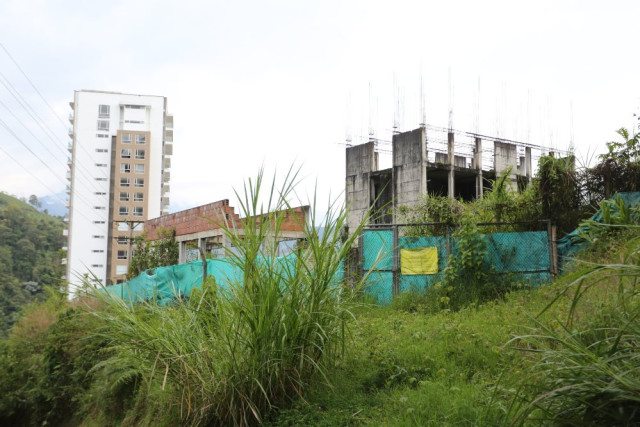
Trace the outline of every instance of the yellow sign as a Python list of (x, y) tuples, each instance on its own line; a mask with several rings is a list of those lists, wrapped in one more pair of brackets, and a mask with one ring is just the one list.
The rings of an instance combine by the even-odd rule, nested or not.
[(437, 247), (426, 247), (428, 248), (412, 249), (401, 249), (401, 273), (404, 275), (423, 275), (438, 274), (438, 258)]

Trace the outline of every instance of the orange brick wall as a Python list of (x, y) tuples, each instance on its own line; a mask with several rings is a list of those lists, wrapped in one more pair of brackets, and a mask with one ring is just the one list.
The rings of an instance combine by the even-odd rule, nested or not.
[[(217, 224), (226, 222), (237, 227), (243, 227), (243, 221), (235, 212), (234, 208), (229, 205), (229, 199), (224, 199), (219, 201), (145, 221), (144, 227), (147, 234), (147, 239), (154, 240), (158, 239), (157, 230), (160, 228), (170, 229), (175, 228), (176, 232), (176, 236), (186, 235), (206, 231), (214, 230), (220, 228)], [(297, 207), (292, 209), (294, 213), (287, 211), (281, 227), (282, 231), (302, 232), (302, 228), (296, 219), (296, 215), (301, 224), (304, 224), (306, 220), (305, 215), (309, 207)]]

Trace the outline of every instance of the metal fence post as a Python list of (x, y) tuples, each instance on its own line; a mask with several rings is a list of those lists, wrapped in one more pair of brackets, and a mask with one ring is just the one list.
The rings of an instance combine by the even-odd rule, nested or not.
[(357, 268), (359, 268), (360, 272), (360, 278), (365, 277), (364, 262), (364, 247), (363, 242), (364, 230), (362, 230), (358, 238), (357, 259), (358, 257), (356, 264)]
[(446, 228), (446, 259), (445, 266), (448, 267), (449, 265), (451, 256), (452, 248), (451, 226), (447, 225)]
[(551, 220), (547, 220), (548, 245), (549, 259), (549, 272), (552, 277), (557, 273), (557, 259), (554, 255), (554, 245), (555, 235), (554, 237), (555, 232), (554, 227), (551, 223)]
[(392, 295), (396, 297), (399, 293), (399, 246), (398, 225), (394, 225), (392, 229), (393, 241), (393, 252), (392, 263), (393, 261), (392, 270)]

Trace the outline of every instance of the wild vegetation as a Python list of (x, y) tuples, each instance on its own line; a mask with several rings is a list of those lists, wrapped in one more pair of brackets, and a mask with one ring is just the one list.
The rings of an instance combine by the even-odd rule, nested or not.
[[(270, 234), (278, 231), (283, 217), (273, 212), (288, 208), (297, 174), (291, 173), (280, 188), (271, 183), (263, 199), (265, 182), (262, 176), (248, 182), (240, 198), (244, 216), (251, 219), (241, 241), (230, 227), (225, 231), (238, 250), (226, 255), (244, 274), (229, 278), (229, 288), (210, 279), (188, 299), (179, 299), (167, 307), (151, 301), (134, 305), (96, 290), (90, 297), (70, 303), (58, 293), (27, 307), (0, 346), (0, 422), (4, 425), (198, 425), (264, 424), (271, 425), (538, 425), (637, 425), (640, 421), (640, 343), (638, 284), (640, 257), (640, 211), (614, 201), (604, 219), (610, 225), (585, 228), (591, 246), (561, 279), (541, 288), (498, 287), (487, 273), (474, 224), (500, 211), (502, 218), (514, 221), (527, 209), (542, 216), (542, 203), (526, 207), (524, 200), (543, 200), (539, 186), (518, 194), (496, 182), (493, 191), (471, 208), (459, 205), (463, 257), (447, 272), (435, 305), (433, 293), (400, 295), (388, 308), (370, 304), (354, 289), (340, 286), (341, 263), (353, 242), (341, 234), (346, 214), (338, 209), (321, 221), (314, 210), (310, 224), (321, 223), (325, 230), (320, 236), (312, 225), (305, 228), (309, 245), (276, 262), (277, 249)], [(440, 200), (424, 218), (456, 214), (457, 202)], [(550, 160), (550, 174), (557, 169)], [(493, 295), (500, 288), (501, 299)]]
[[(0, 192), (0, 305), (2, 312), (0, 319), (0, 335), (4, 335), (8, 329), (17, 319), (22, 306), (31, 302), (46, 299), (45, 288), (53, 286), (58, 287), (62, 286), (63, 267), (61, 265), (63, 238), (62, 234), (63, 224), (62, 220), (37, 211), (32, 205)], [(32, 202), (37, 204), (37, 198), (33, 197)]]
[(157, 231), (158, 237), (155, 241), (148, 240), (145, 233), (135, 237), (132, 244), (135, 248), (128, 270), (127, 277), (130, 279), (137, 276), (145, 270), (158, 267), (173, 265), (178, 263), (179, 251), (178, 244), (175, 239), (175, 230), (161, 228)]

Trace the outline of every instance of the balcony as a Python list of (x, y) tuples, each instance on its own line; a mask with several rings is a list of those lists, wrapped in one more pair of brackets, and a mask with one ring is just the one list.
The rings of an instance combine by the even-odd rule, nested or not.
[(164, 155), (169, 156), (171, 156), (173, 153), (173, 144), (165, 142), (164, 149)]
[(66, 216), (63, 218), (63, 222), (69, 223), (67, 222), (69, 222), (69, 218), (70, 217)]
[(72, 100), (70, 103), (69, 101), (70, 108), (73, 110), (75, 110), (75, 104)]
[(164, 171), (163, 174), (163, 183), (169, 183), (170, 181), (170, 172), (168, 171)]
[(165, 142), (173, 142), (173, 130), (171, 129), (166, 129), (165, 134)]
[(66, 173), (66, 179), (70, 181), (71, 179), (71, 171), (68, 170)]
[(173, 116), (171, 115), (167, 115), (165, 121), (165, 125), (166, 129), (170, 129), (172, 130), (174, 125), (173, 120)]
[(68, 247), (66, 246), (64, 246), (60, 249), (66, 252), (68, 251)]
[(164, 207), (168, 207), (170, 203), (170, 201), (169, 197), (162, 197), (162, 206), (164, 210)]
[(162, 191), (163, 195), (165, 194), (169, 194), (170, 190), (170, 185), (168, 184), (164, 184), (162, 187)]
[(72, 126), (71, 128), (68, 129), (68, 133), (69, 137), (73, 139), (74, 134), (74, 130)]
[(63, 229), (63, 231), (62, 235), (66, 237), (67, 236), (69, 235), (69, 230), (67, 229)]
[(68, 264), (67, 263), (67, 258), (62, 258), (61, 260), (61, 264), (64, 265)]
[(67, 160), (67, 164), (71, 169), (71, 167), (73, 163), (71, 156), (70, 158), (69, 156)]
[(73, 112), (71, 113), (69, 113), (68, 119), (71, 124), (73, 124), (74, 120), (74, 116)]
[(165, 157), (164, 160), (163, 167), (166, 171), (166, 169), (171, 169), (171, 158), (169, 157)]
[(68, 148), (67, 146), (69, 152), (72, 152), (73, 150), (73, 142), (69, 142), (68, 144)]

